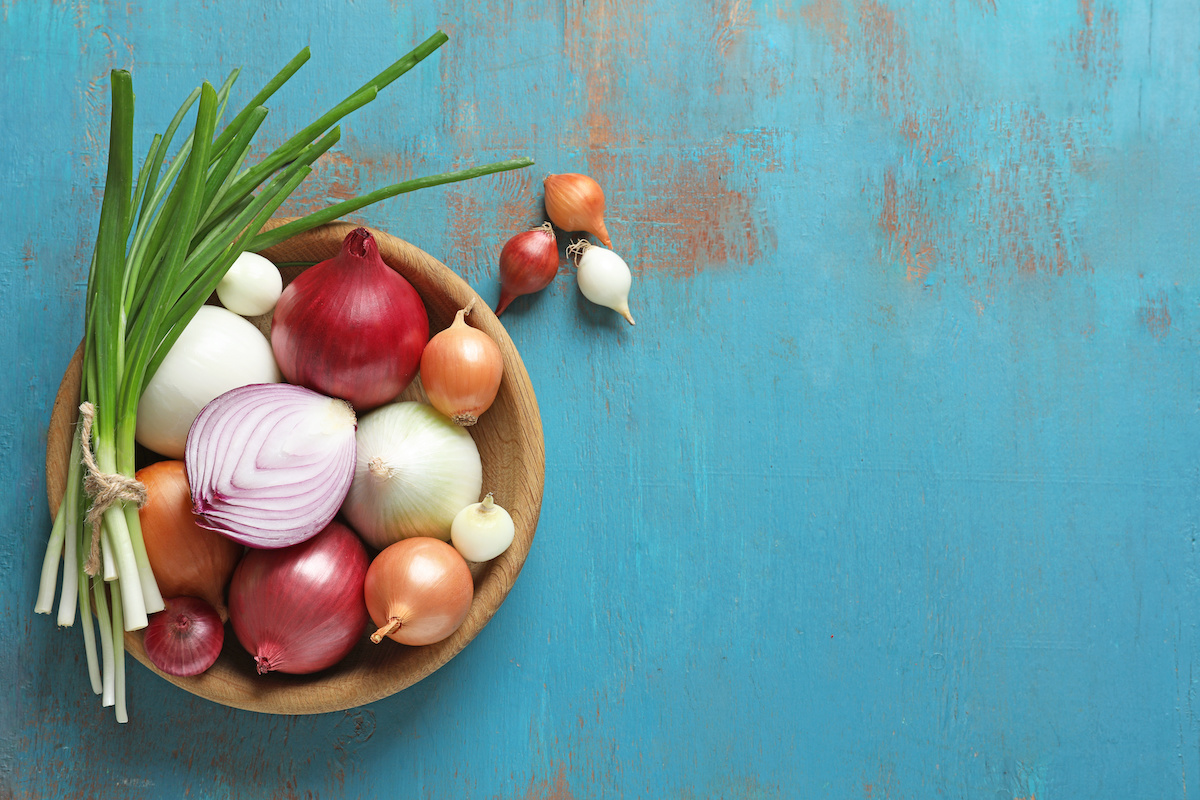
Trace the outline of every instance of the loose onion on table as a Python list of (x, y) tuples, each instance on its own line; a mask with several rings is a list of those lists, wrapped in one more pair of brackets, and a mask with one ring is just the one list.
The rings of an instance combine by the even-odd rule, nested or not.
[(377, 645), (385, 636), (401, 644), (426, 645), (438, 642), (451, 635), (462, 623), (470, 609), (474, 590), (470, 569), (461, 555), (450, 544), (428, 537), (414, 537), (391, 545), (378, 554), (369, 567), (364, 584), (364, 590), (370, 617), (378, 629), (370, 638)]
[(607, 247), (612, 247), (604, 220), (606, 201), (603, 190), (595, 180), (585, 175), (574, 173), (548, 175), (544, 180), (545, 202), (547, 214), (554, 225), (568, 232), (583, 231), (593, 234)]
[(290, 547), (272, 550), (249, 550), (238, 566), (230, 586), (230, 620), (237, 639), (255, 659), (259, 674), (275, 671), (291, 674), (308, 674), (328, 668), (346, 656), (363, 634), (368, 619), (363, 590), (369, 559), (361, 540), (350, 529), (335, 520), (316, 536)]
[(317, 534), (333, 519), (350, 486), (355, 466), (355, 414), (347, 403), (292, 384), (258, 384), (230, 390), (207, 405), (197, 417), (188, 436), (185, 461), (197, 523), (251, 547), (276, 548), (291, 545)]
[(499, 274), (501, 292), (496, 311), (497, 316), (503, 313), (512, 301), (520, 296), (540, 291), (550, 284), (557, 274), (560, 261), (557, 242), (551, 223), (546, 223), (538, 228), (520, 233), (509, 239), (502, 249), (499, 258)]
[(192, 500), (184, 463), (177, 460), (155, 462), (139, 470), (134, 477), (146, 487), (146, 501), (139, 511), (142, 533), (149, 562), (163, 597), (191, 596), (202, 599), (212, 606), (223, 621), (227, 616), (225, 593), (230, 579), (243, 552), (242, 545), (216, 532), (199, 526), (192, 512)]
[(594, 245), (586, 240), (579, 240), (568, 247), (568, 253), (574, 260), (577, 267), (577, 283), (581, 292), (589, 301), (615, 310), (631, 324), (635, 324), (628, 305), (628, 296), (632, 281), (630, 269), (624, 260), (613, 251)]
[(358, 424), (355, 474), (341, 510), (349, 524), (370, 545), (379, 550), (403, 538), (425, 536), (448, 540), (453, 517), (466, 505), (478, 500), (482, 486), (482, 465), (477, 447), (469, 432), (426, 403), (407, 401), (386, 405), (365, 415)]
[(271, 328), (271, 345), (282, 372), (288, 381), (349, 402), (361, 413), (395, 399), (415, 377), (422, 352), (430, 336), (427, 312), (414, 287), (381, 259), (374, 236), (365, 228), (357, 228), (347, 235), (339, 255), (306, 269), (286, 287), (275, 308)]
[(458, 311), (451, 325), (433, 337), (426, 346), (421, 359), (421, 380), (431, 405), (463, 427), (474, 425), (495, 400), (503, 375), (503, 358), (498, 346), (486, 333), (467, 324), (465, 318), (475, 305), (473, 299), (467, 307)]

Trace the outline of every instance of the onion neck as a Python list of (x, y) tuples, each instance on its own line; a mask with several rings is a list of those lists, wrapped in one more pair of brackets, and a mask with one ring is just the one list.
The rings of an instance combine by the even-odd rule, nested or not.
[(367, 259), (377, 254), (377, 246), (371, 233), (365, 227), (359, 227), (352, 231), (343, 242), (343, 254), (359, 259)]
[(371, 475), (380, 481), (392, 478), (393, 470), (381, 457), (373, 457), (368, 462), (368, 469)]
[(365, 228), (359, 227), (352, 231), (343, 242), (342, 248), (337, 258), (343, 268), (358, 269), (371, 269), (381, 267), (387, 269), (379, 254), (377, 242), (371, 232)]
[(392, 634), (399, 630), (403, 625), (403, 621), (398, 617), (392, 616), (374, 633), (370, 637), (371, 641), (376, 644), (380, 643), (384, 637)]

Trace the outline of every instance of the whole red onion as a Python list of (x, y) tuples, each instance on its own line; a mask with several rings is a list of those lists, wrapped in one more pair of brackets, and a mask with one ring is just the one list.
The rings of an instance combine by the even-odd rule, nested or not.
[(280, 370), (289, 383), (300, 384), (321, 393), (346, 400), (360, 413), (395, 399), (415, 377), (424, 346), (430, 337), (427, 312), (413, 285), (382, 261), (375, 238), (366, 228), (357, 228), (346, 237), (339, 255), (306, 269), (285, 288), (274, 310), (270, 340)]
[(147, 656), (158, 669), (170, 675), (187, 677), (201, 674), (214, 664), (220, 654), (224, 639), (224, 627), (217, 611), (207, 601), (194, 597), (164, 598), (164, 609), (150, 616), (144, 634), (144, 645)]
[(499, 258), (499, 269), (501, 293), (496, 312), (499, 316), (516, 297), (537, 292), (545, 288), (555, 277), (560, 263), (557, 241), (550, 223), (546, 223), (540, 227), (520, 233), (509, 239), (502, 249)]
[(229, 618), (238, 641), (254, 656), (259, 674), (275, 671), (291, 674), (308, 674), (330, 667), (347, 655), (362, 635), (368, 619), (363, 590), (369, 560), (364, 545), (349, 528), (335, 520), (313, 538), (281, 549), (247, 551), (234, 574), (229, 591)]

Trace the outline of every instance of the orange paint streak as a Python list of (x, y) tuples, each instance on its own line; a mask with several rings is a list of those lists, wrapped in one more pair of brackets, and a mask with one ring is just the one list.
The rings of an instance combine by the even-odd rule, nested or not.
[(890, 6), (878, 0), (860, 0), (851, 8), (847, 8), (844, 0), (816, 0), (801, 9), (801, 16), (810, 26), (828, 39), (836, 56), (839, 93), (844, 102), (865, 102), (888, 114), (895, 107), (901, 107), (911, 98), (913, 81), (906, 31)]
[[(647, 26), (641, 6), (616, 0), (598, 0), (568, 10), (565, 22), (564, 42), (572, 72), (583, 77), (585, 89), (586, 107), (582, 114), (586, 148), (592, 153), (600, 149), (628, 145), (630, 126), (612, 117), (611, 111), (626, 106), (619, 87), (614, 85), (613, 78), (622, 75), (627, 63), (645, 63), (644, 37), (637, 34)], [(589, 160), (589, 168), (598, 180), (602, 175)]]
[[(867, 192), (874, 198), (883, 260), (903, 267), (909, 281), (924, 280), (934, 268), (949, 267), (961, 278), (978, 312), (993, 298), (996, 287), (1021, 275), (1059, 275), (1091, 269), (1077, 245), (1067, 178), (1088, 160), (1072, 123), (1052, 123), (1041, 110), (1025, 107), (995, 110), (991, 119), (972, 120), (953, 110), (911, 111), (900, 121), (898, 129), (910, 147), (902, 168), (892, 168)], [(969, 236), (961, 229), (964, 218), (969, 226)], [(936, 168), (945, 163), (952, 166), (947, 172)], [(971, 164), (969, 173), (955, 164)], [(970, 174), (978, 177), (969, 183), (963, 179)], [(1004, 139), (995, 138), (998, 131), (1005, 131)]]
[[(650, 269), (686, 277), (708, 267), (724, 266), (732, 262), (753, 262), (763, 254), (758, 239), (756, 196), (751, 192), (729, 188), (727, 179), (733, 168), (730, 144), (717, 144), (687, 156), (667, 155), (641, 167), (645, 175), (662, 176), (645, 186), (644, 201), (638, 208), (629, 209), (630, 240), (638, 243), (642, 253), (633, 268)], [(616, 249), (621, 250), (620, 243), (614, 242)]]
[(1097, 10), (1094, 0), (1079, 0), (1078, 9), (1082, 25), (1071, 40), (1070, 47), (1081, 70), (1092, 73), (1103, 79), (1109, 88), (1115, 80), (1120, 66), (1120, 32), (1117, 12), (1108, 6)]
[(574, 800), (574, 796), (567, 781), (565, 765), (560, 764), (553, 779), (540, 781), (535, 784), (532, 780), (530, 785), (521, 800)]
[(888, 7), (874, 0), (861, 0), (858, 10), (860, 27), (863, 37), (865, 63), (875, 82), (877, 102), (885, 113), (889, 112), (893, 100), (902, 101), (908, 97), (911, 80), (905, 33), (897, 23), (895, 13)]
[(832, 42), (837, 49), (844, 49), (848, 42), (848, 24), (845, 10), (842, 0), (816, 0), (802, 8), (799, 15), (810, 27), (822, 31)]
[(1172, 318), (1169, 310), (1167, 297), (1165, 292), (1160, 292), (1156, 298), (1147, 298), (1138, 313), (1139, 322), (1157, 339), (1163, 339), (1169, 334), (1172, 323)]
[[(393, 153), (379, 154), (364, 153), (355, 148), (353, 156), (341, 151), (331, 151), (324, 154), (314, 163), (314, 170), (281, 207), (279, 215), (300, 215), (314, 212), (331, 204), (353, 198), (389, 184), (399, 182), (415, 176), (412, 161)], [(249, 158), (251, 163), (263, 156)]]
[(895, 260), (904, 264), (907, 281), (918, 283), (923, 283), (933, 268), (937, 257), (937, 250), (933, 243), (932, 221), (919, 191), (899, 191), (894, 170), (889, 170), (884, 179), (883, 200), (878, 222), (885, 235), (885, 240), (891, 253), (880, 254), (886, 260)]

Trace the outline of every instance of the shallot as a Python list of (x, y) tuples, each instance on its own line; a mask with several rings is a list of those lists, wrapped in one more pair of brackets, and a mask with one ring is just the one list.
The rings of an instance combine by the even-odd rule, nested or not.
[(512, 517), (505, 509), (494, 502), (493, 493), (488, 493), (482, 502), (466, 506), (456, 516), (451, 525), (451, 540), (453, 545), (469, 562), (484, 562), (493, 559), (509, 548), (515, 536), (515, 527)]
[(573, 257), (577, 268), (577, 282), (582, 294), (593, 303), (613, 309), (623, 316), (631, 326), (635, 324), (628, 305), (628, 295), (632, 281), (630, 269), (624, 260), (611, 250), (596, 246), (585, 240), (579, 240), (568, 247), (568, 254)]
[(474, 425), (495, 400), (503, 374), (503, 359), (500, 349), (488, 334), (467, 324), (465, 318), (475, 305), (473, 299), (467, 307), (458, 311), (452, 324), (431, 339), (425, 349), (421, 359), (420, 379), (432, 406), (463, 427)]
[(143, 639), (146, 655), (158, 670), (173, 676), (189, 677), (203, 673), (213, 665), (219, 656), (224, 642), (224, 628), (220, 616), (210, 604), (199, 598), (185, 596), (164, 599), (165, 609), (150, 615)]
[(223, 306), (234, 313), (247, 317), (263, 315), (272, 310), (281, 295), (283, 287), (281, 274), (273, 263), (261, 255), (250, 252), (243, 252), (236, 259), (216, 287), (216, 293)]
[(604, 221), (604, 215), (606, 202), (603, 190), (595, 180), (585, 175), (574, 173), (548, 175), (544, 180), (545, 200), (547, 214), (554, 225), (568, 232), (583, 231), (593, 234), (608, 248), (612, 245)]
[(557, 242), (551, 223), (546, 223), (538, 228), (520, 233), (509, 239), (502, 249), (499, 258), (499, 271), (501, 292), (496, 314), (500, 315), (516, 297), (540, 291), (550, 284), (556, 276), (560, 262)]

